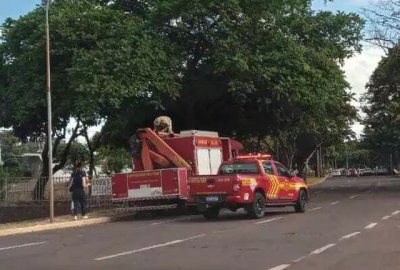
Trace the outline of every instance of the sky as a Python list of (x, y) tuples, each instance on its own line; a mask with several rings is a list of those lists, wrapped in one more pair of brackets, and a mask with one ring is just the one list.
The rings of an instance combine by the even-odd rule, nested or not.
[[(369, 81), (370, 76), (375, 69), (384, 54), (383, 50), (369, 44), (364, 43), (362, 52), (346, 60), (343, 69), (345, 72), (346, 77), (351, 86), (351, 92), (355, 94), (356, 100), (352, 101), (353, 105), (360, 109), (361, 104), (359, 100), (361, 98), (362, 94), (366, 92), (365, 84)], [(313, 7), (316, 10), (323, 10), (353, 12), (362, 15), (362, 9), (374, 9), (373, 4), (378, 2), (380, 0), (336, 0), (332, 2), (327, 2), (323, 0), (314, 0)], [(358, 137), (363, 133), (363, 126), (359, 123), (356, 123), (351, 127)], [(365, 115), (359, 110), (360, 117)]]
[(16, 18), (27, 13), (35, 8), (37, 4), (39, 4), (42, 2), (39, 0), (0, 0), (0, 23), (3, 23), (4, 21), (7, 17)]
[[(365, 44), (362, 52), (346, 60), (343, 69), (345, 72), (347, 79), (351, 86), (351, 92), (355, 93), (355, 97), (357, 100), (352, 102), (352, 104), (359, 108), (360, 104), (358, 100), (366, 90), (365, 91), (365, 86), (368, 81), (370, 76), (376, 67), (384, 53), (381, 49)], [(313, 9), (318, 10), (342, 11), (349, 12), (361, 13), (363, 8), (368, 8), (373, 9), (372, 3), (379, 1), (380, 0), (336, 0), (332, 1), (320, 0), (314, 0), (313, 5)], [(39, 4), (41, 3), (41, 0), (0, 0), (0, 25), (8, 17), (16, 18), (27, 13), (35, 8)], [(357, 123), (352, 127), (358, 136), (362, 133), (363, 126)]]

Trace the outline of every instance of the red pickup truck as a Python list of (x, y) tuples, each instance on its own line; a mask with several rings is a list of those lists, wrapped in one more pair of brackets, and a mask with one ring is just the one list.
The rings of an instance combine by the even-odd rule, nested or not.
[(197, 203), (205, 218), (210, 219), (217, 218), (221, 208), (227, 208), (233, 211), (243, 207), (251, 218), (262, 218), (265, 214), (265, 207), (294, 206), (295, 212), (305, 212), (305, 208), (309, 198), (309, 192), (304, 180), (290, 173), (290, 171), (278, 162), (260, 155), (256, 156), (239, 157), (235, 160), (224, 162), (220, 165), (218, 174), (190, 178), (190, 193), (195, 202)]

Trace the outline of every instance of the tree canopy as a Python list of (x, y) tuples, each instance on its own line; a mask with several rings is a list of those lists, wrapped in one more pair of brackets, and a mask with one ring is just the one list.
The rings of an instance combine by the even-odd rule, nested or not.
[[(128, 99), (134, 100), (142, 97), (157, 100), (160, 92), (173, 95), (178, 86), (175, 82), (174, 62), (163, 48), (163, 41), (143, 31), (141, 20), (122, 11), (99, 5), (99, 1), (91, 0), (76, 1), (58, 0), (51, 3), (50, 22), (53, 114), (53, 134), (55, 138), (54, 153), (57, 153), (57, 147), (66, 136), (68, 123), (72, 117), (77, 120), (60, 163), (54, 170), (62, 168), (65, 164), (73, 141), (89, 126), (94, 125)], [(46, 131), (45, 64), (44, 9), (40, 7), (16, 20), (9, 19), (3, 24), (0, 48), (0, 105), (2, 109), (0, 115), (0, 126), (12, 127), (16, 135), (25, 141), (45, 135)], [(47, 146), (43, 151), (44, 168), (42, 172), (47, 173)]]
[(400, 6), (400, 2), (397, 0), (379, 0), (373, 2), (373, 8), (369, 9), (364, 9), (364, 14), (368, 21), (367, 36), (367, 40), (372, 43), (386, 50), (395, 46), (399, 43), (400, 39), (400, 26), (399, 22)]
[(396, 46), (390, 49), (388, 55), (381, 60), (378, 66), (372, 75), (367, 86), (368, 90), (364, 97), (364, 103), (366, 104), (363, 109), (367, 116), (365, 120), (365, 140), (366, 146), (373, 150), (387, 162), (388, 158), (387, 154), (395, 154), (396, 150), (400, 148), (400, 94), (399, 90), (400, 76), (398, 71), (400, 67), (400, 47)]
[[(351, 96), (348, 92), (349, 86), (341, 69), (341, 63), (355, 52), (360, 50), (360, 41), (363, 22), (361, 18), (354, 14), (323, 12), (314, 12), (311, 8), (311, 1), (217, 1), (175, 1), (114, 1), (114, 8), (122, 8), (134, 16), (138, 14), (146, 21), (149, 29), (167, 42), (178, 60), (180, 89), (178, 98), (162, 97), (164, 109), (155, 110), (147, 105), (141, 107), (136, 104), (110, 120), (107, 124), (110, 131), (121, 125), (118, 130), (141, 126), (145, 123), (151, 123), (151, 119), (158, 114), (165, 113), (171, 116), (177, 129), (209, 129), (216, 130), (225, 135), (234, 135), (244, 138), (251, 136), (262, 137), (274, 134), (293, 147), (302, 132), (315, 137), (319, 141), (340, 141), (350, 133), (349, 125), (356, 116), (356, 110), (349, 104)], [(122, 117), (129, 109), (137, 112), (133, 118)]]
[[(232, 0), (172, 0), (168, 1), (156, 0), (84, 0), (80, 1), (56, 0), (51, 4), (50, 21), (54, 116), (54, 133), (59, 142), (64, 138), (69, 118), (78, 119), (69, 144), (89, 126), (94, 125), (101, 119), (106, 119), (101, 142), (112, 145), (127, 146), (129, 137), (137, 127), (150, 126), (155, 116), (163, 113), (172, 117), (175, 129), (203, 129), (219, 131), (223, 135), (236, 136), (244, 139), (253, 137), (258, 141), (272, 135), (289, 153), (287, 163), (291, 163), (297, 147), (305, 136), (311, 148), (323, 141), (328, 144), (337, 143), (350, 132), (349, 125), (356, 116), (356, 111), (350, 104), (349, 86), (341, 69), (344, 60), (359, 51), (363, 21), (357, 14), (340, 12), (316, 12), (311, 9), (311, 0), (272, 0), (268, 1)], [(46, 131), (44, 36), (44, 12), (42, 6), (17, 20), (7, 20), (3, 27), (3, 35), (0, 47), (0, 104), (4, 109), (0, 114), (0, 125), (11, 127), (20, 138), (27, 140), (35, 136), (42, 136)]]

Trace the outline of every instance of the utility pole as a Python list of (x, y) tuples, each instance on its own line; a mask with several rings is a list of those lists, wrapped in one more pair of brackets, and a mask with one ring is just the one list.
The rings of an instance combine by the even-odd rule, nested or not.
[(54, 189), (53, 176), (52, 147), (52, 118), (51, 95), (51, 86), (50, 53), (50, 46), (49, 23), (49, 10), (50, 0), (46, 0), (46, 5), (45, 3), (46, 10), (45, 14), (46, 18), (46, 56), (47, 62), (46, 60), (47, 80), (47, 107), (48, 129), (48, 177), (50, 193), (50, 199), (49, 197), (50, 205), (50, 223), (54, 222)]
[(316, 177), (320, 177), (320, 147), (319, 145), (316, 151)]

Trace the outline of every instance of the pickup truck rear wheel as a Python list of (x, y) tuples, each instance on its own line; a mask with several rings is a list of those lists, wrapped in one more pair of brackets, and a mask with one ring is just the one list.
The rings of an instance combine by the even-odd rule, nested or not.
[(247, 213), (249, 216), (249, 217), (257, 219), (263, 218), (265, 214), (265, 199), (263, 195), (259, 192), (256, 192), (254, 195), (254, 199), (252, 203), (248, 205), (247, 209)]
[(299, 196), (297, 201), (296, 202), (295, 206), (294, 206), (296, 214), (297, 213), (304, 213), (306, 209), (307, 195), (305, 191), (304, 190), (300, 190), (299, 192)]
[(218, 218), (219, 213), (220, 211), (220, 207), (214, 207), (210, 208), (207, 208), (203, 214), (203, 216), (207, 219), (214, 219)]

